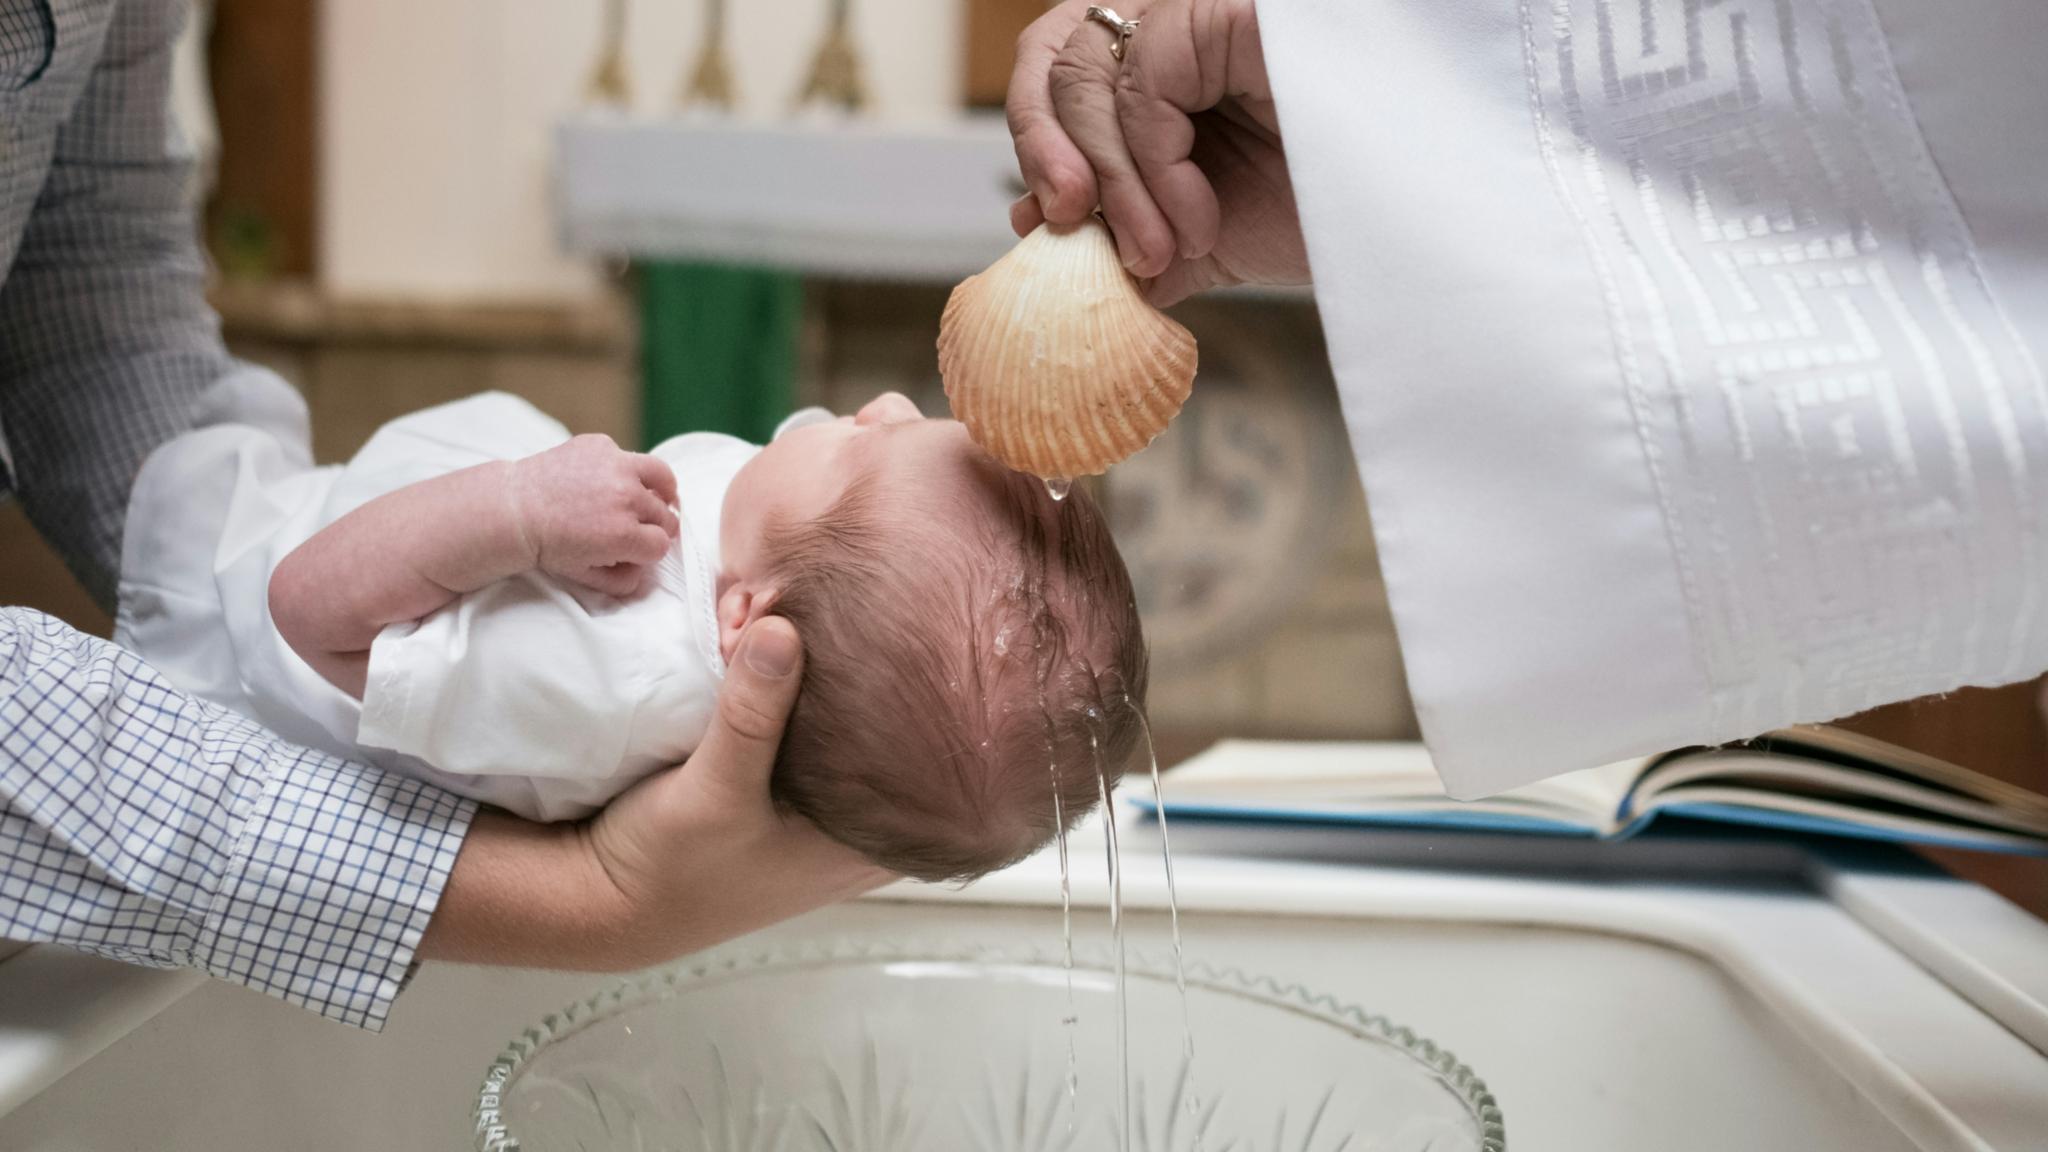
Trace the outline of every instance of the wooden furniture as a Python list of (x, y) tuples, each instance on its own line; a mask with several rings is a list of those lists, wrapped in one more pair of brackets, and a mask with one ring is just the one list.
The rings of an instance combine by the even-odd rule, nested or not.
[(1004, 101), (1018, 37), (1029, 24), (1043, 14), (1048, 5), (1042, 0), (968, 0), (966, 17), (967, 38), (965, 92), (967, 104), (972, 107), (1001, 107)]
[(218, 265), (237, 278), (312, 278), (318, 275), (318, 0), (215, 0), (208, 55), (221, 155), (206, 215), (207, 238)]
[[(2037, 792), (2048, 793), (2048, 715), (2044, 715), (2048, 678), (1996, 689), (1969, 689), (1876, 709), (1842, 722), (1843, 726), (1966, 766)], [(1929, 848), (1922, 853), (1952, 872), (1993, 889), (2044, 919), (2048, 919), (2048, 859), (1997, 855)]]

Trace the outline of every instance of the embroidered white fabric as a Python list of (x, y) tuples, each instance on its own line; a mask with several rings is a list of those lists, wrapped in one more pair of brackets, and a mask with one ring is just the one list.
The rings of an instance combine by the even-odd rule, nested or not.
[[(1370, 5), (1267, 0), (1260, 13), (1321, 304), (1425, 736), (1454, 795), (1483, 795), (1552, 774), (1686, 743), (1721, 741), (1968, 684), (2007, 683), (2048, 669), (2048, 392), (2040, 365), (2048, 324), (2048, 204), (2011, 193), (2048, 186), (2048, 148), (2015, 158), (1985, 147), (2004, 119), (2043, 109), (2045, 86), (2016, 63), (2048, 34), (2048, 5), (1996, 0), (1964, 9), (1872, 0), (1388, 0)], [(1943, 178), (1949, 160), (1968, 176), (1969, 204)], [(1972, 235), (1977, 211), (1995, 247)]]

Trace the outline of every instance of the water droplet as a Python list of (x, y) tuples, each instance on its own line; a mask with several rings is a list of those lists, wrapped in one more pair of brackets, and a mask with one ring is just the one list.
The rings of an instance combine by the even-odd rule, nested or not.
[(1070, 494), (1073, 482), (1069, 477), (1047, 478), (1045, 484), (1048, 495), (1056, 502), (1064, 500)]

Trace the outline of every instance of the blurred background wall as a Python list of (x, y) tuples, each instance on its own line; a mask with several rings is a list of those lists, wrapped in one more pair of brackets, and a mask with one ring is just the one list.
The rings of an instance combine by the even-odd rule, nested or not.
[[(565, 254), (558, 242), (554, 131), (568, 117), (657, 122), (722, 114), (678, 111), (678, 97), (704, 51), (710, 0), (213, 0), (186, 46), (179, 101), (209, 157), (194, 203), (218, 269), (213, 299), (235, 351), (277, 370), (308, 396), (322, 460), (344, 460), (378, 424), (406, 411), (492, 387), (523, 395), (576, 429), (641, 444), (675, 379), (655, 370), (662, 355), (721, 363), (704, 344), (654, 342), (671, 299), (684, 311), (704, 283), (737, 284), (787, 306), (743, 332), (712, 319), (693, 331), (731, 353), (765, 340), (783, 347), (767, 364), (780, 403), (822, 402), (847, 411), (881, 390), (905, 390), (933, 413), (944, 410), (932, 349), (948, 283), (632, 263)], [(1344, 444), (1313, 302), (1298, 296), (1196, 300), (1176, 312), (1200, 337), (1204, 372), (1187, 413), (1157, 444), (1098, 484), (1132, 568), (1154, 651), (1153, 719), (1168, 763), (1222, 735), (1411, 739), (1416, 732), (1362, 497)], [(780, 0), (726, 5), (723, 42), (736, 96), (725, 122), (772, 127), (789, 121), (832, 20), (842, 19), (867, 89), (857, 129), (942, 124), (1000, 102), (1016, 34), (1040, 9), (1037, 0)], [(2030, 686), (1883, 709), (1858, 725), (2035, 787), (2048, 787), (2048, 730)], [(0, 602), (40, 605), (93, 632), (109, 626), (9, 506), (0, 506)], [(2048, 871), (2028, 862), (1959, 860), (2037, 907), (2048, 908)], [(600, 101), (592, 89), (613, 44), (625, 98)]]
[[(582, 102), (601, 43), (603, 4), (584, 0), (349, 0), (319, 6), (321, 281), (332, 293), (474, 300), (584, 299), (600, 286), (589, 262), (565, 257), (555, 248), (548, 164), (554, 122)], [(955, 114), (962, 104), (965, 7), (956, 0), (868, 0), (849, 9), (877, 117), (896, 122)], [(832, 0), (778, 0), (728, 6), (725, 43), (736, 81), (737, 115), (754, 120), (779, 119), (791, 109)], [(630, 111), (651, 117), (675, 108), (691, 61), (703, 46), (704, 6), (676, 0), (637, 0), (626, 5)]]

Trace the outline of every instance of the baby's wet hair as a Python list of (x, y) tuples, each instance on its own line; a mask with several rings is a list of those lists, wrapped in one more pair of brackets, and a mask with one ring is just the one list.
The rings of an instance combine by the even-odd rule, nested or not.
[(777, 801), (893, 873), (927, 881), (970, 880), (1029, 856), (1098, 802), (1136, 753), (1143, 727), (1147, 656), (1130, 580), (1099, 506), (1078, 488), (1064, 501), (1050, 501), (1041, 482), (982, 458), (975, 463), (970, 486), (946, 485), (931, 493), (884, 490), (873, 472), (861, 475), (821, 517), (771, 530), (769, 548), (780, 591), (774, 610), (794, 622), (806, 648), (803, 684), (772, 779)]

